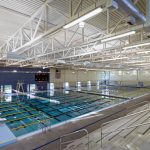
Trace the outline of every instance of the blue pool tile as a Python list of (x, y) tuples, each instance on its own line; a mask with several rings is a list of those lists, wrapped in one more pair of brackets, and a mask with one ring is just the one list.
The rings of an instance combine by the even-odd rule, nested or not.
[(69, 113), (66, 114), (72, 117), (76, 117), (82, 115), (78, 112), (71, 112)]
[(55, 111), (51, 111), (47, 113), (50, 114), (52, 116), (57, 116), (61, 114), (62, 113), (56, 110), (53, 110)]
[(62, 108), (58, 110), (64, 113), (71, 111), (71, 109), (69, 108)]
[(59, 123), (60, 121), (57, 120), (53, 118), (53, 119), (50, 120), (50, 123), (51, 125)]
[(65, 121), (72, 118), (68, 117), (70, 116), (65, 115), (61, 115), (57, 117), (56, 118), (61, 121)]

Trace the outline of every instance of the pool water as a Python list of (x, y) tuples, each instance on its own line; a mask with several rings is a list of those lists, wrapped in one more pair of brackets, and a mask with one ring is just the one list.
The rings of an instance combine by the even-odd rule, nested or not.
[(9, 100), (8, 101), (8, 97), (3, 101), (0, 102), (0, 118), (5, 118), (7, 119), (6, 123), (16, 137), (21, 136), (38, 130), (53, 125), (55, 125), (82, 115), (105, 108), (118, 103), (125, 101), (126, 99), (121, 98), (117, 98), (106, 96), (87, 94), (86, 93), (70, 92), (66, 94), (61, 91), (55, 91), (55, 93), (49, 92), (45, 92), (37, 93), (29, 95), (19, 95), (9, 96)]
[(86, 88), (88, 87), (84, 87), (83, 86), (82, 91), (88, 91), (95, 92), (100, 94), (111, 95), (123, 97), (130, 98), (139, 97), (137, 96), (143, 95), (150, 92), (150, 88), (140, 88), (134, 87), (124, 86), (120, 87), (122, 86), (110, 86), (112, 85), (108, 86), (104, 85), (102, 87), (101, 85), (98, 89), (97, 86), (91, 86), (91, 89)]

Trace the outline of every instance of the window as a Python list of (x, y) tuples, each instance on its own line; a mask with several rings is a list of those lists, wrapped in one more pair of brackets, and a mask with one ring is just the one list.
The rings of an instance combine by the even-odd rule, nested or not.
[(77, 91), (81, 91), (81, 82), (77, 82), (76, 84), (77, 88)]
[(65, 82), (63, 86), (64, 86), (64, 89), (68, 90), (69, 88), (69, 82)]
[(12, 86), (10, 85), (4, 85), (4, 93), (8, 94), (12, 93)]
[(87, 81), (87, 89), (90, 90), (91, 90), (91, 81)]
[(36, 91), (36, 85), (34, 84), (30, 84), (30, 92), (32, 92)]
[(0, 93), (3, 93), (3, 85), (1, 85), (0, 88)]

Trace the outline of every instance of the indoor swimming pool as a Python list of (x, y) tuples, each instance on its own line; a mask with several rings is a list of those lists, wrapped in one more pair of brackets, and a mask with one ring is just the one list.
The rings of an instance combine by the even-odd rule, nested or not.
[(143, 95), (150, 92), (150, 89), (148, 88), (141, 88), (126, 86), (116, 86), (112, 85), (106, 86), (107, 85), (102, 85), (99, 87), (95, 86), (91, 86), (91, 88), (86, 87), (82, 87), (81, 91), (88, 91), (101, 94), (108, 95), (118, 96), (122, 97), (131, 98), (137, 97), (141, 95)]
[(49, 92), (43, 92), (33, 93), (26, 95), (5, 95), (4, 99), (2, 100), (1, 98), (0, 107), (0, 118), (5, 118), (7, 119), (6, 123), (16, 137), (19, 137), (35, 131), (41, 130), (47, 127), (49, 127), (75, 118), (91, 112), (100, 110), (119, 103), (126, 101), (128, 99), (122, 98), (118, 98), (106, 96), (98, 95), (94, 95), (85, 93), (81, 93), (72, 91), (64, 91), (66, 92), (60, 91), (53, 91)]

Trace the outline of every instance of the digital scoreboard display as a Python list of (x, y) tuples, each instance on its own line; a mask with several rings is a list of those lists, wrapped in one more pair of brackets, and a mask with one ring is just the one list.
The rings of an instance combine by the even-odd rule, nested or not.
[(35, 74), (35, 81), (49, 81), (49, 74), (47, 73), (39, 73)]

